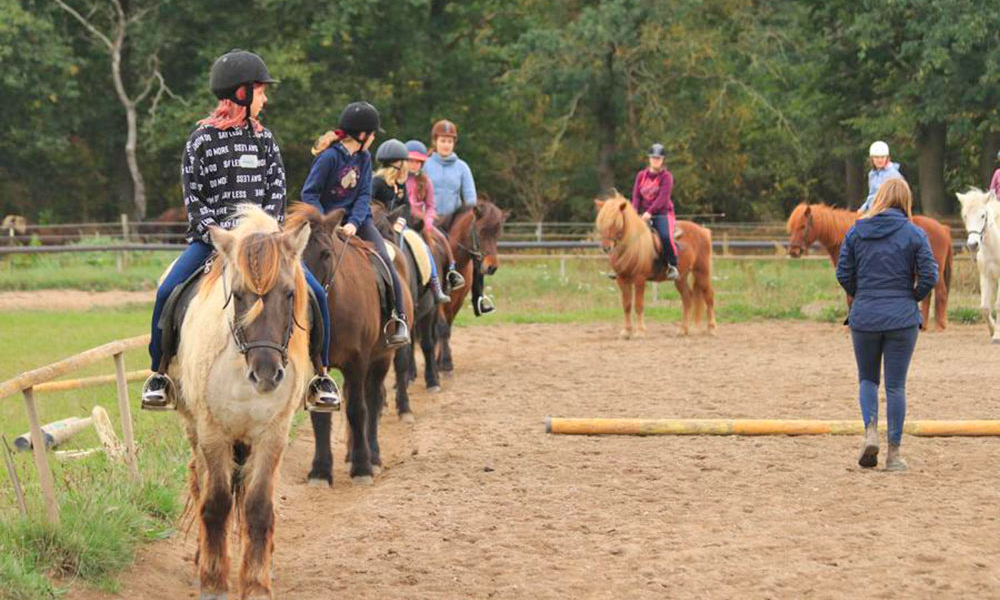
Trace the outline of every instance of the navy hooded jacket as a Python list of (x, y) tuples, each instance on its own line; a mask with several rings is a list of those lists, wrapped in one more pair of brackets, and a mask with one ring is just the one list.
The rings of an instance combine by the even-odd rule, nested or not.
[(372, 180), (371, 158), (368, 150), (361, 150), (351, 155), (341, 143), (334, 143), (316, 157), (302, 190), (302, 200), (318, 209), (325, 214), (339, 208), (346, 209), (345, 221), (353, 224), (358, 229), (372, 216), (370, 208)]
[(901, 210), (893, 208), (870, 218), (858, 220), (848, 232), (841, 247), (836, 272), (837, 279), (848, 294), (854, 297), (848, 321), (852, 329), (860, 331), (884, 331), (909, 327), (923, 324), (917, 302), (927, 296), (937, 283), (939, 270), (925, 232), (910, 222)]

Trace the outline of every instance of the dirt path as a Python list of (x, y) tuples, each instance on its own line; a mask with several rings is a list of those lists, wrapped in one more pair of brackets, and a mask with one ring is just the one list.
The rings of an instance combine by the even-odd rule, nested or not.
[(54, 290), (41, 290), (17, 292), (0, 292), (0, 311), (29, 310), (85, 310), (98, 307), (110, 307), (141, 303), (152, 303), (155, 298), (155, 291), (115, 291), (95, 292), (67, 289), (58, 289)]
[[(276, 597), (308, 600), (345, 597), (378, 599), (453, 598), (924, 598), (995, 597), (1000, 594), (999, 443), (992, 439), (903, 439), (909, 473), (863, 472), (853, 462), (859, 440), (851, 438), (596, 437), (546, 436), (544, 416), (858, 418), (850, 343), (837, 326), (784, 322), (721, 326), (719, 338), (678, 338), (671, 326), (653, 327), (647, 340), (625, 342), (614, 339), (615, 326), (501, 326), (456, 332), (457, 375), (438, 396), (413, 386), (417, 424), (408, 428), (386, 414), (382, 437), (388, 468), (371, 488), (352, 488), (338, 461), (334, 489), (312, 489), (303, 484), (312, 450), (308, 426), (291, 445), (283, 467), (276, 551)], [(989, 346), (984, 327), (957, 327), (945, 334), (922, 336), (911, 372), (909, 405), (911, 418), (996, 418), (1000, 413), (1000, 395), (993, 392), (1000, 348)], [(116, 598), (153, 599), (196, 597), (191, 559), (194, 535), (147, 546)], [(68, 596), (77, 600), (107, 598), (86, 589)]]

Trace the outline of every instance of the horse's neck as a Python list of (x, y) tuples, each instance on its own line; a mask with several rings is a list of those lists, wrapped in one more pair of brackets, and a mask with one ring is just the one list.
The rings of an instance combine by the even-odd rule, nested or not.
[[(845, 211), (838, 211), (838, 209), (828, 208), (830, 212), (828, 221), (830, 226), (817, 231), (817, 239), (824, 247), (830, 255), (832, 260), (836, 264), (839, 254), (840, 247), (849, 229), (857, 219), (844, 218), (840, 218)], [(845, 215), (849, 217), (857, 215)]]
[(647, 256), (637, 256), (634, 261), (628, 261), (627, 259), (634, 246), (640, 243), (643, 236), (653, 236), (653, 231), (640, 219), (631, 219), (626, 215), (624, 231), (621, 242), (614, 247), (611, 256), (612, 269), (622, 274), (634, 276), (650, 271), (655, 257), (655, 240), (649, 240), (653, 253)]
[(981, 258), (985, 262), (989, 263), (994, 272), (1000, 271), (1000, 223), (994, 215), (990, 215), (990, 219), (985, 236), (982, 236), (980, 240), (980, 247), (977, 253), (977, 258)]
[(456, 262), (456, 266), (460, 269), (466, 265), (472, 258), (469, 250), (471, 246), (471, 231), (475, 224), (474, 214), (469, 212), (467, 217), (464, 215), (455, 218), (452, 223), (452, 229), (449, 233), (449, 242)]

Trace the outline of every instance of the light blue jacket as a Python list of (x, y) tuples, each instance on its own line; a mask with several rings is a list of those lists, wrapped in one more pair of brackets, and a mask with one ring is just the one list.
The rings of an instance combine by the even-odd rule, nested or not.
[(423, 168), (433, 185), (435, 202), (438, 216), (447, 216), (452, 214), (460, 208), (464, 200), (465, 205), (472, 206), (476, 204), (477, 196), (474, 179), (467, 164), (454, 153), (445, 158), (434, 152), (429, 158)]
[(858, 210), (858, 212), (863, 212), (869, 209), (876, 195), (878, 190), (885, 181), (897, 178), (903, 178), (899, 170), (899, 164), (891, 161), (884, 169), (873, 169), (868, 172), (868, 179), (869, 193), (864, 203)]

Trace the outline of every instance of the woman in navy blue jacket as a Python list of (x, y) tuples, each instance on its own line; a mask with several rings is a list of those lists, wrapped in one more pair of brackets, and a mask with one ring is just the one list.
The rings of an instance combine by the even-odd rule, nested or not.
[(906, 180), (894, 179), (885, 182), (878, 191), (871, 207), (848, 232), (840, 251), (836, 274), (841, 285), (853, 299), (848, 321), (851, 330), (859, 377), (859, 399), (865, 426), (865, 438), (858, 465), (867, 468), (876, 466), (879, 444), (877, 425), (879, 376), (884, 357), (886, 383), (888, 438), (887, 470), (906, 470), (906, 463), (898, 456), (906, 410), (905, 389), (908, 366), (915, 347), (919, 328), (924, 323), (917, 304), (931, 292), (938, 280), (938, 268), (925, 233), (912, 223), (912, 196)]
[(386, 338), (386, 344), (391, 348), (403, 347), (411, 343), (403, 305), (402, 286), (386, 247), (384, 240), (374, 225), (370, 206), (372, 195), (372, 173), (371, 156), (368, 150), (380, 128), (380, 117), (375, 107), (366, 102), (354, 102), (346, 106), (340, 117), (337, 130), (325, 133), (314, 144), (312, 152), (316, 157), (302, 189), (302, 201), (315, 207), (325, 214), (339, 208), (345, 209), (345, 214), (342, 229), (348, 236), (356, 235), (371, 243), (391, 273), (395, 304), (392, 319), (396, 324), (393, 333)]

